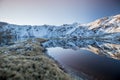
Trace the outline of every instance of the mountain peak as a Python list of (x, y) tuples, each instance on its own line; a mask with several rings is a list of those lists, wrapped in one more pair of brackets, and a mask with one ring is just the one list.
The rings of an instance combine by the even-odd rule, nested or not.
[(87, 24), (89, 27), (89, 29), (92, 29), (101, 27), (114, 25), (115, 26), (120, 26), (120, 14), (117, 15), (108, 17), (104, 17), (100, 19), (98, 19), (93, 22)]

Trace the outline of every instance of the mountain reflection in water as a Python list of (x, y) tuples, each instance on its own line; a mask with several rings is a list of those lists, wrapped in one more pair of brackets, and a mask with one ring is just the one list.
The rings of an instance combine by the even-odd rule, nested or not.
[(79, 73), (83, 72), (84, 73), (88, 75), (93, 77), (94, 79), (103, 80), (120, 80), (120, 68), (119, 70), (120, 66), (120, 61), (118, 60), (117, 60), (110, 58), (105, 57), (97, 55), (91, 52), (86, 50), (81, 50), (83, 49), (79, 50), (65, 49), (58, 47), (54, 47), (56, 48), (47, 48), (48, 52), (48, 55), (52, 57), (57, 61), (63, 66), (65, 67), (63, 68), (71, 67), (69, 68), (73, 69)]

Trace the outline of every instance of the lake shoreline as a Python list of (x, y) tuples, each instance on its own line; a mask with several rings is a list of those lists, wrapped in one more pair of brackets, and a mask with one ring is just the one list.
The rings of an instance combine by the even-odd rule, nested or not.
[(46, 56), (47, 56), (53, 60), (55, 61), (55, 62), (59, 67), (61, 69), (65, 72), (70, 75), (76, 80), (82, 80), (80, 79), (85, 80), (93, 80), (93, 78), (82, 72), (80, 73), (77, 71), (73, 69), (68, 66), (63, 66), (65, 65), (60, 64), (60, 62), (56, 60), (51, 56), (49, 55), (47, 50), (47, 48), (45, 52)]

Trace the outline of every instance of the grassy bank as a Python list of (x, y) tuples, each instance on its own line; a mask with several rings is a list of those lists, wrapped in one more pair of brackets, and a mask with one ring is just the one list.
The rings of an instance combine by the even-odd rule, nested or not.
[(0, 48), (0, 80), (73, 80), (70, 76), (60, 69), (56, 63), (51, 59), (46, 56), (44, 52), (45, 50), (44, 48), (40, 46), (42, 41), (43, 42), (46, 40), (42, 39), (35, 39), (33, 40), (29, 40), (22, 42), (17, 42), (14, 44), (9, 46), (5, 46)]

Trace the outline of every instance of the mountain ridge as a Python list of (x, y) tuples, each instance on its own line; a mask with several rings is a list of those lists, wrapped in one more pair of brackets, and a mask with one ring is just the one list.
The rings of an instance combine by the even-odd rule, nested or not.
[[(96, 36), (103, 37), (103, 35), (105, 35), (105, 38), (113, 38), (117, 36), (117, 37), (119, 36), (120, 28), (120, 14), (117, 15), (109, 17), (105, 17), (92, 22), (87, 24), (80, 24), (76, 23), (70, 24), (65, 24), (60, 26), (46, 25), (36, 26), (24, 25), (20, 26), (22, 25), (16, 25), (3, 22), (0, 22), (0, 34), (1, 42), (5, 43), (6, 42), (19, 40), (23, 40), (31, 38), (45, 38), (49, 39), (54, 38), (76, 38)], [(107, 37), (105, 34), (108, 34)], [(11, 40), (7, 40), (7, 38), (9, 39)], [(112, 33), (112, 37), (111, 35)], [(8, 41), (5, 41), (6, 40)]]

